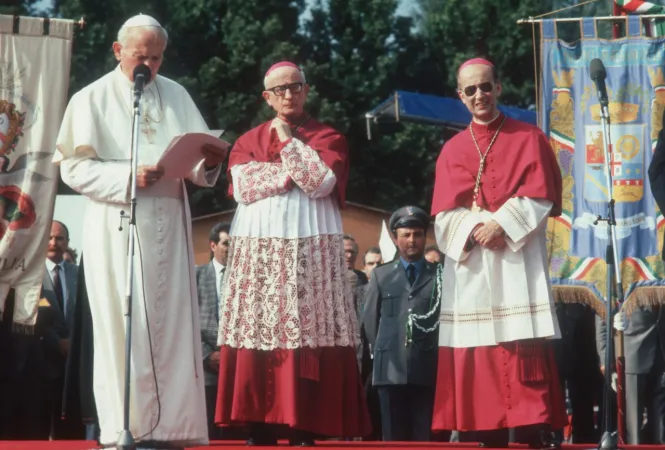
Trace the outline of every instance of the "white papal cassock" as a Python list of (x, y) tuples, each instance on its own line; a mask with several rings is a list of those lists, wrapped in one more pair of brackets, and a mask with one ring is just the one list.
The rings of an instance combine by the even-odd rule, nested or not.
[[(136, 439), (172, 442), (178, 445), (207, 444), (207, 432), (199, 325), (189, 211), (183, 180), (162, 180), (151, 187), (138, 190), (134, 290), (130, 431)], [(129, 212), (129, 199), (133, 84), (118, 68), (74, 95), (67, 108), (57, 142), (55, 161), (61, 160), (61, 174), (64, 182), (88, 198), (82, 237), (85, 275), (94, 328), (94, 392), (101, 430), (101, 444), (114, 444), (123, 426), (123, 417), (125, 321), (123, 316), (127, 266), (128, 224), (119, 212)], [(139, 141), (139, 164), (155, 165), (173, 136), (189, 132), (209, 132), (208, 128), (191, 98), (181, 85), (158, 75), (146, 88), (142, 99), (144, 115), (150, 121), (142, 123)], [(199, 186), (211, 186), (216, 180), (219, 171), (205, 173), (201, 162), (187, 178)]]

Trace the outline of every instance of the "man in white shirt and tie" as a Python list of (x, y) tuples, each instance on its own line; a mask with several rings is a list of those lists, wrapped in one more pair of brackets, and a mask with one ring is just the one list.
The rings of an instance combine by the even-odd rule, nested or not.
[(219, 300), (223, 285), (223, 279), (228, 257), (230, 238), (229, 233), (231, 224), (225, 223), (218, 223), (212, 229), (209, 236), (209, 242), (211, 253), (211, 259), (210, 263), (196, 267), (196, 277), (200, 316), (202, 348), (205, 384), (206, 409), (208, 421), (209, 439), (215, 439), (220, 437), (219, 429), (214, 425), (214, 418), (217, 390), (220, 352), (217, 343), (219, 319)]

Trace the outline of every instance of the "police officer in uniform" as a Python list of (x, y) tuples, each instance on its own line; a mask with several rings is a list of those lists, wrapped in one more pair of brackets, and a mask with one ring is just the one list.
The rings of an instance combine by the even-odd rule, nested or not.
[(424, 257), (426, 232), (430, 221), (430, 215), (418, 207), (406, 206), (395, 211), (389, 222), (389, 227), (399, 251), (399, 258), (374, 269), (366, 293), (363, 320), (366, 335), (373, 357), (373, 384), (378, 390), (380, 404), (383, 441), (430, 441), (437, 365), (439, 304), (436, 289), (437, 265), (427, 262)]

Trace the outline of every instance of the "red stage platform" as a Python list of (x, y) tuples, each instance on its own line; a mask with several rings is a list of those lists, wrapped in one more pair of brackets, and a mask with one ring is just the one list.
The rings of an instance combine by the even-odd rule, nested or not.
[[(434, 443), (384, 442), (353, 442), (331, 441), (318, 441), (316, 447), (325, 450), (337, 450), (341, 449), (356, 450), (380, 448), (397, 448), (401, 449), (412, 448), (436, 448), (450, 450), (458, 449), (463, 450), (478, 449), (477, 444), (469, 443)], [(99, 448), (94, 441), (0, 441), (0, 450), (86, 450)], [(196, 447), (197, 450), (209, 449), (228, 450), (246, 448), (244, 441), (214, 441), (207, 447)], [(595, 445), (585, 444), (563, 445), (563, 450), (586, 450), (595, 448)], [(653, 445), (645, 446), (621, 446), (628, 450), (639, 450), (661, 449), (665, 447)], [(287, 441), (281, 441), (279, 448), (289, 448)], [(526, 449), (526, 445), (514, 445), (510, 448), (519, 449)], [(265, 448), (276, 448), (274, 447), (261, 447)]]

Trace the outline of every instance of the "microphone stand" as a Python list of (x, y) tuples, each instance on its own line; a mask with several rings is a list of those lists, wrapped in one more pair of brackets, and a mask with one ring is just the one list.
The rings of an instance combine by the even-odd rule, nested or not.
[(611, 402), (612, 392), (612, 357), (614, 352), (612, 319), (615, 312), (613, 300), (616, 294), (617, 310), (623, 302), (624, 297), (616, 233), (615, 201), (613, 197), (613, 182), (610, 149), (611, 145), (610, 124), (608, 106), (608, 99), (600, 97), (600, 101), (606, 176), (606, 187), (608, 195), (608, 208), (607, 217), (598, 216), (593, 225), (603, 222), (607, 222), (608, 240), (605, 257), (607, 265), (606, 274), (607, 278), (606, 313), (605, 321), (606, 325), (605, 359), (604, 364), (605, 368), (604, 379), (605, 377), (603, 427), (603, 432), (597, 448), (601, 450), (618, 450), (620, 440), (623, 436), (623, 418), (621, 414), (623, 410), (623, 373), (619, 373), (623, 367), (623, 333), (618, 331), (619, 341), (617, 352), (618, 365), (617, 369), (620, 385), (617, 389), (619, 406), (618, 431), (611, 429), (612, 406)]
[[(143, 86), (135, 89), (134, 96), (131, 154), (130, 199), (127, 263), (125, 298), (125, 328), (126, 332), (125, 347), (125, 358), (123, 420), (123, 429), (118, 438), (117, 450), (134, 450), (136, 445), (130, 429), (130, 402), (132, 327), (132, 313), (134, 270), (135, 236), (136, 229), (137, 181), (139, 134), (141, 111), (140, 99), (143, 91)], [(121, 218), (124, 218), (124, 211), (121, 211)]]

